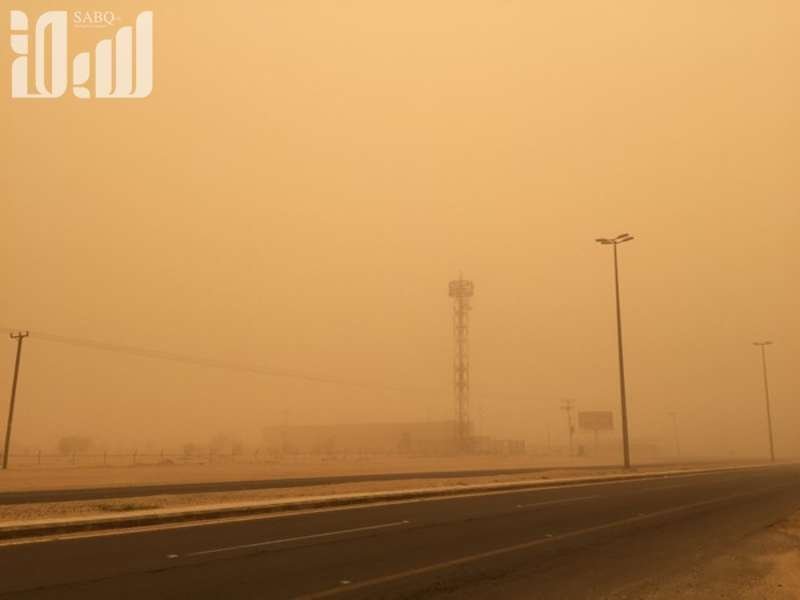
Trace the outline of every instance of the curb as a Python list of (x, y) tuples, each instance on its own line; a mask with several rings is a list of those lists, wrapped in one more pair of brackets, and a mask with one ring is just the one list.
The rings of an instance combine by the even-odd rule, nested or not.
[(487, 484), (479, 484), (330, 496), (321, 496), (278, 501), (233, 505), (222, 505), (193, 509), (168, 509), (157, 512), (144, 512), (122, 516), (98, 517), (88, 517), (70, 520), (46, 521), (0, 526), (0, 540), (43, 537), (92, 531), (106, 531), (187, 522), (262, 515), (284, 512), (345, 507), (380, 503), (453, 497), (479, 492), (486, 493), (620, 481), (629, 481), (686, 476), (735, 470), (753, 470), (778, 465), (761, 464), (754, 465), (628, 474), (607, 475)]

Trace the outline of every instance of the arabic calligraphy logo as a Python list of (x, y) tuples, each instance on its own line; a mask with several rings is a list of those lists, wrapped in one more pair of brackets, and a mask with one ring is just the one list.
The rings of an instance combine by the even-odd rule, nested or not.
[[(11, 36), (11, 48), (16, 55), (11, 68), (11, 94), (13, 98), (57, 98), (63, 96), (68, 87), (68, 40), (66, 11), (47, 11), (37, 19), (33, 34), (34, 44), (33, 48), (34, 92), (29, 89), (30, 79), (29, 42), (30, 38), (28, 18), (24, 11), (12, 10), (10, 14)], [(144, 98), (151, 94), (153, 83), (153, 11), (143, 11), (136, 17), (135, 27), (125, 26), (119, 29), (113, 39), (100, 40), (94, 51), (94, 98)], [(91, 52), (81, 52), (74, 57), (72, 64), (72, 91), (77, 98), (87, 99), (93, 97), (89, 85), (91, 75)]]

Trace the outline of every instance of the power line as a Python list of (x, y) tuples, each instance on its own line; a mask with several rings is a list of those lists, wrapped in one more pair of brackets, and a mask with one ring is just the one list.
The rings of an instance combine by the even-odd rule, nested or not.
[[(286, 378), (337, 386), (407, 393), (443, 393), (439, 389), (408, 386), (387, 385), (376, 382), (350, 380), (301, 372), (292, 370), (271, 368), (265, 366), (215, 359), (211, 359), (176, 353), (139, 347), (65, 336), (39, 331), (30, 331), (30, 337), (34, 339), (68, 345), (140, 357), (149, 359), (169, 361), (209, 368), (221, 369), (280, 378)], [(17, 330), (0, 327), (0, 331), (11, 333)]]

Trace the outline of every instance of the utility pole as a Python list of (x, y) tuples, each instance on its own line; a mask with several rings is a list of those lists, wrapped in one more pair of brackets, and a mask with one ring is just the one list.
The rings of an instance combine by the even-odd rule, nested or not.
[(672, 419), (673, 423), (673, 428), (674, 440), (676, 456), (679, 457), (681, 456), (677, 420), (677, 416), (675, 412), (670, 412), (669, 415)]
[(771, 463), (775, 461), (772, 426), (770, 402), (766, 355), (766, 346), (771, 345), (772, 341), (766, 341), (762, 342), (754, 342), (753, 344), (760, 347), (762, 360), (762, 364), (764, 387), (767, 418), (769, 439), (770, 457)]
[(23, 332), (10, 333), (10, 338), (17, 341), (16, 357), (12, 383), (11, 397), (10, 399), (8, 421), (7, 419), (2, 468), (4, 470), (8, 468), (11, 436), (13, 419), (18, 378), (21, 355), (22, 345), (24, 338), (30, 336), (28, 331)]
[(281, 437), (281, 450), (283, 455), (286, 455), (288, 452), (288, 421), (289, 423), (288, 409), (283, 409), (282, 414), (283, 418), (282, 422)]
[(561, 410), (565, 411), (567, 418), (569, 442), (569, 457), (573, 456), (573, 442), (574, 430), (575, 430), (572, 419), (572, 411), (574, 407), (575, 401), (571, 399), (562, 399), (561, 404)]
[(614, 275), (616, 306), (618, 352), (621, 408), (622, 422), (623, 448), (623, 452), (624, 468), (630, 468), (630, 451), (628, 425), (626, 391), (623, 352), (623, 346), (620, 299), (618, 259), (618, 255), (617, 246), (622, 243), (630, 241), (634, 239), (629, 233), (623, 233), (612, 239), (606, 238), (599, 238), (594, 241), (604, 245), (613, 245)]

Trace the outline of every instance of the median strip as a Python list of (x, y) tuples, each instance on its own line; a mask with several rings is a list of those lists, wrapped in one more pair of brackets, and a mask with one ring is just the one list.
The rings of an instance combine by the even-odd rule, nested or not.
[(198, 524), (222, 519), (251, 518), (303, 511), (356, 507), (361, 505), (394, 502), (435, 500), (468, 495), (511, 492), (528, 489), (534, 490), (557, 487), (694, 476), (708, 473), (760, 469), (768, 465), (749, 465), (736, 467), (724, 467), (576, 477), (572, 478), (473, 484), (372, 492), (287, 498), (266, 501), (208, 505), (191, 507), (164, 508), (152, 510), (135, 510), (128, 513), (105, 516), (91, 516), (46, 520), (9, 522), (0, 526), (0, 540), (32, 539), (91, 532), (112, 532), (119, 533), (136, 528), (162, 526), (181, 523)]

